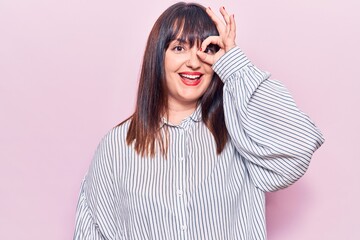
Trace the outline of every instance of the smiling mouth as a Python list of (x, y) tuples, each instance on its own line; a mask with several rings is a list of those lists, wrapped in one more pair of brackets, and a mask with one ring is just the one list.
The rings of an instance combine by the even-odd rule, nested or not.
[(201, 81), (201, 77), (204, 75), (200, 73), (194, 73), (190, 74), (186, 73), (179, 73), (180, 76), (183, 83), (188, 86), (194, 86), (198, 85)]

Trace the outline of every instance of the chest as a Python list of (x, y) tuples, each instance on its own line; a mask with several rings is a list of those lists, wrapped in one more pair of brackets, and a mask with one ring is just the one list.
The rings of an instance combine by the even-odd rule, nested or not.
[[(214, 191), (213, 188), (224, 189), (229, 188), (229, 192), (234, 192), (234, 188), (239, 188), (239, 184), (245, 176), (246, 172), (244, 165), (240, 157), (231, 143), (229, 142), (221, 154), (216, 154), (216, 144), (210, 131), (203, 125), (198, 126), (194, 125), (186, 128), (168, 128), (168, 151), (167, 158), (161, 155), (157, 155), (153, 158), (142, 157), (138, 155), (129, 147), (126, 159), (119, 159), (116, 161), (120, 161), (118, 173), (120, 174), (115, 174), (117, 189), (131, 199), (139, 199), (171, 205), (176, 203), (175, 196), (181, 196), (187, 203), (198, 194), (203, 194), (204, 191)], [(220, 195), (219, 198), (224, 198), (229, 197)]]

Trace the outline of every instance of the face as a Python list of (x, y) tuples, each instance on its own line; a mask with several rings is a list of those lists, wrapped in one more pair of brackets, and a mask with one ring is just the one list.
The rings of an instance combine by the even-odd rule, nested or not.
[[(174, 40), (170, 44), (165, 53), (165, 61), (164, 59), (166, 81), (168, 92), (168, 102), (170, 108), (196, 107), (197, 102), (207, 89), (213, 76), (213, 71), (211, 66), (201, 61), (196, 54), (198, 50), (196, 44), (192, 47), (187, 43), (181, 42), (178, 40)], [(213, 51), (208, 51), (208, 54), (213, 54)]]

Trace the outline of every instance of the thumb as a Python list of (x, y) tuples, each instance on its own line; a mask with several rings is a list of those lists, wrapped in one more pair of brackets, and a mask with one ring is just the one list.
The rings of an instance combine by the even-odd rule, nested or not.
[(202, 61), (208, 64), (213, 65), (214, 63), (214, 56), (213, 56), (201, 51), (197, 51), (197, 54), (201, 61)]

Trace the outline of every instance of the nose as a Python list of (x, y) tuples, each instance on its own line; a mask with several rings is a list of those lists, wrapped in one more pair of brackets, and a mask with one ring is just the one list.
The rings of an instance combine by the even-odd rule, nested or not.
[(186, 63), (186, 66), (190, 68), (195, 69), (199, 68), (201, 63), (200, 61), (201, 61), (197, 54), (198, 48), (194, 46), (189, 53), (189, 55), (188, 59)]

